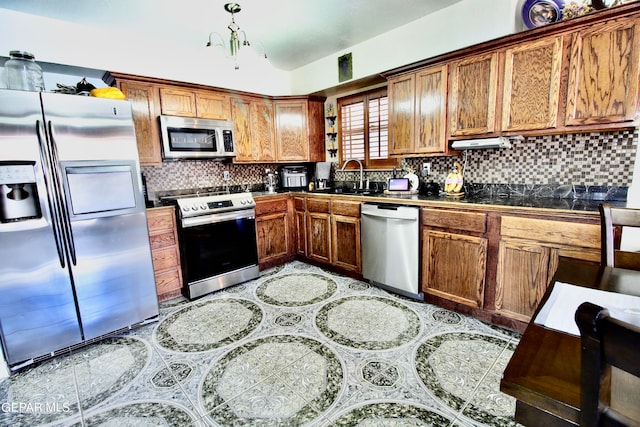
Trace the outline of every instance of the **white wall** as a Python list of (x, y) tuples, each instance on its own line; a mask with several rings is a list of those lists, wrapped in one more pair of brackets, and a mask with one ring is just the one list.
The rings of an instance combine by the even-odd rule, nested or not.
[[(38, 61), (61, 64), (78, 67), (112, 71), (197, 83), (236, 90), (240, 90), (272, 95), (288, 94), (290, 90), (290, 74), (269, 66), (246, 66), (234, 71), (214, 49), (203, 46), (188, 47), (175, 45), (171, 46), (170, 41), (151, 39), (142, 34), (122, 32), (110, 32), (99, 28), (89, 27), (12, 11), (0, 8), (0, 55), (8, 56), (10, 50), (24, 50), (33, 53)], [(168, 58), (164, 53), (167, 48), (176, 54)], [(162, 51), (157, 48), (160, 43), (163, 47)]]
[(344, 54), (351, 52), (353, 63), (353, 80), (369, 76), (401, 66), (516, 32), (521, 27), (517, 0), (464, 0), (458, 3), (398, 28), (302, 67), (292, 72), (292, 92), (300, 94), (311, 93), (339, 85), (337, 59)]
[[(171, 46), (172, 41), (152, 39), (140, 33), (115, 32), (12, 11), (0, 8), (0, 55), (7, 56), (10, 50), (20, 49), (32, 52), (38, 61), (170, 79), (271, 95), (308, 94), (338, 85), (337, 58), (344, 53), (353, 52), (353, 80), (368, 76), (456, 49), (512, 33), (518, 28), (517, 0), (464, 0), (428, 16), (293, 71), (285, 72), (269, 66), (246, 66), (234, 71), (213, 49), (202, 46)], [(176, 54), (170, 57), (163, 55), (167, 47)], [(156, 47), (163, 44), (162, 52)]]

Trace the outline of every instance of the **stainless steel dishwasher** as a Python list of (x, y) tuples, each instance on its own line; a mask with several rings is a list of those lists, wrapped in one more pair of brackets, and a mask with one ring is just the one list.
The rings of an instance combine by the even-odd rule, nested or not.
[(361, 208), (361, 234), (363, 269), (363, 277), (368, 280), (374, 285), (414, 299), (422, 299), (422, 295), (419, 291), (419, 207), (379, 203), (364, 203)]

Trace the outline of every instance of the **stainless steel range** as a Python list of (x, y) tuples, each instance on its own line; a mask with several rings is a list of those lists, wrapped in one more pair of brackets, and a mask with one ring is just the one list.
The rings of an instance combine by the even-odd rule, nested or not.
[(179, 235), (184, 284), (183, 293), (189, 299), (198, 298), (211, 292), (259, 277), (255, 222), (255, 203), (250, 193), (210, 193), (163, 197), (163, 203), (171, 203), (176, 205), (179, 219)]

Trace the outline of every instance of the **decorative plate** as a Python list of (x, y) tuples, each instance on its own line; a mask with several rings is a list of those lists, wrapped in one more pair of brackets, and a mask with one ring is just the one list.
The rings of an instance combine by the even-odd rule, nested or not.
[(535, 28), (559, 21), (562, 19), (562, 9), (564, 6), (564, 0), (526, 0), (522, 8), (522, 17), (524, 25), (528, 28), (531, 29)]

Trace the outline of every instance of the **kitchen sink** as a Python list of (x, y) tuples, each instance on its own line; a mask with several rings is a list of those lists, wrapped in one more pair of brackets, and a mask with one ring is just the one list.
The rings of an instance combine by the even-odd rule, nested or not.
[(356, 189), (340, 187), (335, 188), (319, 189), (314, 191), (315, 193), (330, 194), (358, 195), (365, 196), (378, 196), (383, 194), (383, 190), (365, 189)]

